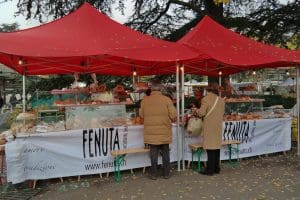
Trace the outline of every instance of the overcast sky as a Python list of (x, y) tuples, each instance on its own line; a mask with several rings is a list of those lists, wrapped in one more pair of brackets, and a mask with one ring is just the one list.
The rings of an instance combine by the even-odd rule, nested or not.
[[(15, 17), (14, 14), (17, 10), (17, 4), (18, 0), (14, 0), (7, 2), (4, 3), (0, 3), (0, 24), (6, 23), (7, 24), (13, 23), (16, 22), (20, 25), (20, 29), (30, 28), (31, 27), (41, 24), (36, 20), (31, 19), (26, 21), (24, 16), (19, 16)], [(123, 23), (126, 21), (126, 17), (122, 15), (122, 14), (118, 12), (114, 12), (113, 15), (113, 19), (121, 23)], [(130, 13), (130, 8), (128, 8), (126, 12), (125, 10), (126, 13)], [(0, 2), (3, 1), (1, 0), (0, 0)], [(51, 21), (53, 20), (51, 19), (50, 19)], [(125, 0), (128, 1), (130, 0)]]
[[(28, 20), (26, 21), (24, 16), (21, 16), (15, 17), (14, 14), (17, 10), (17, 4), (18, 0), (14, 0), (5, 3), (1, 3), (0, 5), (0, 24), (6, 23), (7, 24), (8, 24), (16, 22), (20, 25), (20, 29), (28, 28), (34, 26), (41, 24), (38, 21), (34, 20)], [(0, 1), (1, 2), (1, 0)]]
[[(25, 18), (26, 17), (22, 16), (15, 17), (14, 14), (17, 10), (17, 4), (18, 0), (14, 0), (7, 2), (4, 3), (0, 3), (0, 24), (6, 23), (7, 24), (16, 22), (20, 25), (20, 29), (30, 28), (31, 27), (36, 26), (40, 24), (37, 20), (25, 20)], [(114, 12), (113, 15), (113, 19), (121, 23), (124, 23), (126, 20), (126, 16), (124, 16), (121, 14), (117, 12)], [(287, 1), (289, 0), (280, 0), (280, 2), (285, 3), (289, 2)], [(130, 9), (129, 7), (125, 13), (127, 13), (126, 15), (128, 15), (129, 12), (130, 13)], [(128, 2), (131, 0), (125, 0)], [(4, 1), (2, 0), (0, 0), (0, 2)]]

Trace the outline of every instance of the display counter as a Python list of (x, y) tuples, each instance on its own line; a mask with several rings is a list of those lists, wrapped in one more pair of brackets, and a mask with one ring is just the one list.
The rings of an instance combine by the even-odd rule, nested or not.
[[(143, 137), (143, 125), (136, 126), (119, 126), (115, 127), (72, 130), (57, 132), (52, 132), (36, 134), (29, 137), (20, 135), (14, 140), (10, 140), (6, 145), (7, 178), (8, 182), (17, 183), (27, 180), (36, 179), (44, 179), (73, 176), (111, 172), (114, 168), (114, 163), (110, 151), (114, 149), (135, 148), (139, 148), (144, 146)], [(241, 141), (240, 148), (240, 158), (290, 150), (291, 146), (291, 118), (280, 118), (276, 119), (247, 120), (241, 121), (227, 121), (223, 123), (223, 140), (228, 140), (233, 139)], [(146, 166), (150, 166), (150, 159), (148, 154), (136, 154), (126, 156), (120, 170), (139, 168)], [(192, 137), (185, 132), (184, 156), (185, 160), (191, 160), (191, 154), (188, 145), (192, 143), (198, 143), (201, 139), (198, 137)], [(170, 154), (171, 162), (177, 161), (177, 148), (176, 125), (172, 125), (173, 141), (170, 147)], [(221, 160), (228, 159), (228, 149), (221, 149)], [(206, 155), (204, 154), (201, 160), (206, 160)]]
[(104, 104), (100, 105), (89, 105), (69, 106), (65, 107), (66, 123), (66, 130), (77, 129), (82, 129), (87, 127), (90, 128), (107, 127), (118, 126), (126, 124), (126, 109), (124, 104)]

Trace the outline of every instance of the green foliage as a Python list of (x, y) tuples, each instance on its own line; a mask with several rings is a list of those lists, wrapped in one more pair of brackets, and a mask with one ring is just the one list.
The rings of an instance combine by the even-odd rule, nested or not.
[[(56, 19), (64, 16), (70, 12), (74, 11), (74, 10), (80, 6), (85, 2), (87, 2), (93, 5), (97, 8), (100, 8), (102, 12), (110, 14), (111, 13), (112, 5), (117, 1), (115, 0), (74, 0), (70, 1), (38, 0), (19, 0), (17, 6), (19, 10), (16, 14), (22, 14), (26, 16), (26, 19), (30, 19), (32, 18), (37, 19), (41, 22), (42, 22), (50, 16)], [(124, 3), (123, 1), (119, 1), (118, 5), (119, 5), (117, 9), (121, 11), (122, 13), (124, 10)]]
[(287, 43), (290, 37), (299, 34), (300, 29), (299, 25), (300, 17), (299, 13), (300, 7), (300, 1), (291, 1), (285, 5), (279, 4), (275, 2), (270, 1), (270, 4), (265, 4), (259, 9), (249, 14), (248, 19), (248, 28), (241, 30), (247, 35), (256, 38), (260, 41), (275, 45), (279, 45), (282, 47), (287, 47)]
[(207, 81), (207, 77), (203, 76), (195, 75), (190, 75), (191, 77), (190, 78), (191, 80), (195, 80), (199, 82), (202, 82)]
[(6, 123), (7, 127), (10, 127), (12, 123), (16, 120), (16, 118), (22, 111), (22, 109), (18, 108), (14, 108), (13, 110), (6, 119)]
[(288, 48), (293, 50), (300, 49), (300, 33), (299, 33), (295, 35), (288, 40), (287, 45)]
[(54, 101), (58, 99), (57, 95), (53, 95), (49, 93), (39, 92), (39, 94), (35, 93), (33, 94), (32, 98), (31, 98), (29, 103), (30, 103), (32, 108), (35, 109), (49, 109), (54, 106)]
[(273, 105), (281, 105), (286, 109), (291, 109), (296, 103), (296, 98), (290, 97), (286, 97), (279, 95), (265, 95), (261, 96), (257, 96), (257, 98), (261, 98), (266, 100), (265, 101), (263, 104), (264, 107), (269, 107)]
[(19, 25), (20, 24), (16, 23), (9, 24), (4, 23), (0, 25), (0, 32), (10, 32), (15, 31), (19, 29)]
[[(281, 105), (286, 109), (291, 109), (296, 103), (296, 98), (292, 97), (286, 97), (279, 95), (259, 95), (254, 98), (265, 99), (264, 103), (263, 101), (263, 106), (265, 107), (269, 107), (275, 105)], [(189, 108), (187, 107), (196, 99), (193, 97), (186, 97), (185, 100), (185, 108)]]
[(184, 102), (184, 108), (190, 108), (192, 103), (195, 101), (195, 97), (191, 96), (189, 97), (185, 97)]
[[(50, 76), (49, 78), (45, 78), (36, 80), (32, 80), (28, 90), (33, 92), (37, 89), (41, 91), (51, 91), (52, 89), (56, 89), (69, 88), (73, 82), (75, 80), (74, 79), (73, 75), (61, 75), (57, 76)], [(102, 75), (97, 75), (97, 79), (99, 83), (106, 83), (108, 89), (113, 89), (116, 85), (121, 84), (125, 86), (125, 88), (132, 88), (132, 78), (130, 77), (110, 76)], [(92, 80), (89, 74), (81, 74), (80, 77), (79, 82), (84, 82), (88, 85), (92, 83)]]
[(105, 83), (107, 87), (108, 91), (109, 90), (113, 89), (116, 85), (123, 85), (126, 90), (131, 89), (132, 89), (132, 77), (124, 76), (117, 76), (101, 75), (97, 75), (97, 79), (99, 83)]
[(50, 91), (53, 89), (61, 89), (61, 88), (70, 86), (74, 79), (72, 75), (60, 75), (58, 76), (50, 76), (49, 78), (37, 79), (36, 80), (32, 79), (31, 78), (31, 82), (28, 87), (28, 91), (32, 91), (30, 92), (36, 91), (36, 89), (40, 90), (41, 91)]

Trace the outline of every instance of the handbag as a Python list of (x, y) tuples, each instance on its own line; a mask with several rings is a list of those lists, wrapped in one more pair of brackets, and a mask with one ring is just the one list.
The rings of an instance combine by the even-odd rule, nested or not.
[(187, 131), (190, 135), (195, 136), (201, 135), (202, 131), (202, 125), (203, 121), (202, 118), (196, 117), (191, 117), (188, 121), (187, 127)]
[[(202, 134), (203, 119), (198, 117), (191, 117), (188, 121), (187, 127), (187, 131), (190, 135), (194, 136), (198, 136)], [(209, 111), (204, 118), (205, 118), (210, 115), (210, 114), (215, 107), (218, 101), (219, 97), (217, 97), (212, 108)]]

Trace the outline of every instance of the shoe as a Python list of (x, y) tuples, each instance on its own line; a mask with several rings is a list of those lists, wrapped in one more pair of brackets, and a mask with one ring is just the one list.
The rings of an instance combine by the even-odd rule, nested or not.
[(203, 175), (212, 176), (213, 176), (213, 173), (210, 173), (206, 171), (200, 171), (199, 173)]
[(216, 170), (215, 169), (214, 173), (219, 174), (220, 174), (220, 169)]
[(152, 176), (151, 174), (147, 177), (152, 180), (157, 180), (157, 177), (153, 175)]

